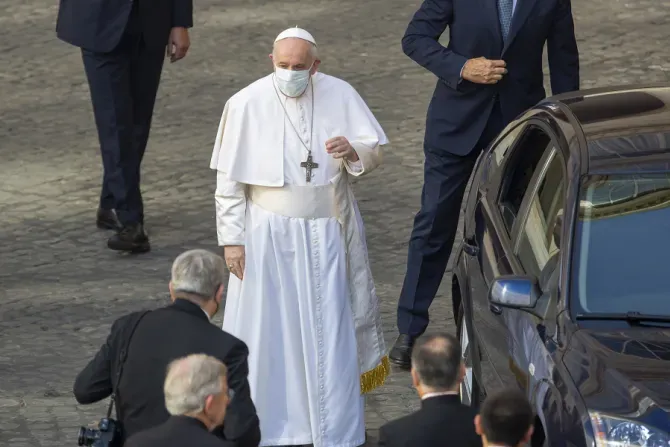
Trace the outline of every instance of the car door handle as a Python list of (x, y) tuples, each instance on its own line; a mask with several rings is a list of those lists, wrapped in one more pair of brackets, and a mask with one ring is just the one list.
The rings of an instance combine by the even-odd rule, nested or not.
[(502, 315), (503, 311), (502, 308), (494, 304), (490, 304), (489, 307), (491, 312), (496, 315)]
[(470, 238), (466, 239), (464, 239), (463, 244), (463, 250), (467, 255), (472, 256), (476, 256), (479, 252), (479, 248), (474, 240)]

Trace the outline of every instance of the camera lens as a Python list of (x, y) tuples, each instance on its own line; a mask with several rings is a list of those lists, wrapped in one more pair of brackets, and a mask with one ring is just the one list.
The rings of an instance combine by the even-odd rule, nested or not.
[(89, 429), (85, 427), (80, 427), (78, 438), (78, 446), (90, 446), (95, 442), (97, 438), (96, 434), (96, 430), (92, 429)]
[(85, 445), (86, 437), (86, 428), (81, 426), (78, 435), (78, 446), (83, 446)]

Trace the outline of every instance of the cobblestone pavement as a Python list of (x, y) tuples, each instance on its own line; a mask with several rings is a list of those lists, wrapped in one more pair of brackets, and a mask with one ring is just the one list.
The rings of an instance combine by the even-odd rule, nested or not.
[[(94, 229), (93, 222), (100, 182), (100, 163), (88, 92), (78, 51), (54, 38), (56, 2), (44, 0), (6, 1), (0, 2), (0, 27), (5, 45), (0, 58), (0, 262), (0, 446), (74, 446), (77, 426), (97, 421), (104, 405), (77, 406), (70, 392), (74, 376), (105, 338), (112, 320), (128, 311), (165, 304), (170, 263), (182, 250), (198, 247), (215, 249), (213, 194), (215, 175), (207, 169), (213, 140), (223, 103), (235, 91), (269, 70), (267, 55), (273, 37), (284, 28), (298, 24), (311, 30), (320, 43), (324, 71), (349, 80), (367, 100), (391, 139), (384, 168), (357, 185), (389, 344), (395, 336), (395, 305), (404, 271), (406, 241), (420, 192), (422, 155), (421, 146), (425, 110), (435, 79), (404, 56), (398, 43), (419, 0), (312, 0), (308, 1), (228, 0), (198, 0), (191, 52), (186, 60), (166, 67), (157, 105), (152, 136), (143, 167), (143, 184), (153, 251), (141, 257), (120, 256), (104, 248), (106, 233)], [(583, 87), (667, 80), (670, 65), (664, 46), (670, 39), (670, 0), (572, 0), (582, 60)], [(411, 412), (418, 404), (406, 373), (395, 372), (386, 386), (368, 397), (367, 421), (373, 446), (376, 430), (383, 422)], [(431, 330), (453, 330), (446, 291), (435, 300)]]

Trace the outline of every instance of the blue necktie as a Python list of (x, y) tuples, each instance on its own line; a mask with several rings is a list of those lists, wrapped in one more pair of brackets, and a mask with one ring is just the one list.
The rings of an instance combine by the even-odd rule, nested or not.
[(509, 31), (512, 20), (513, 12), (513, 0), (498, 0), (498, 12), (502, 35), (504, 41), (506, 41), (508, 36)]

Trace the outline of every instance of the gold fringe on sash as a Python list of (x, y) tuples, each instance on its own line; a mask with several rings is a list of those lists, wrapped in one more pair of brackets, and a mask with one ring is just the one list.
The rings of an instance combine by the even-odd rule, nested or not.
[(362, 374), (360, 379), (361, 393), (365, 394), (383, 385), (391, 370), (388, 356), (384, 356), (381, 360), (381, 363), (373, 369)]

